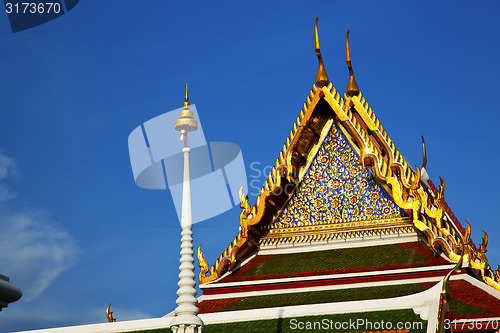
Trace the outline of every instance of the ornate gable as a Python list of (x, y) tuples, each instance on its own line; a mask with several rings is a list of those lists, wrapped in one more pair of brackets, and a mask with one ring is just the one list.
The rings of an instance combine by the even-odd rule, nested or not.
[(289, 201), (273, 223), (266, 227), (265, 234), (261, 241), (261, 245), (284, 243), (297, 241), (299, 235), (302, 241), (326, 240), (351, 235), (368, 235), (393, 232), (412, 229), (410, 220), (402, 209), (397, 206), (390, 196), (378, 183), (367, 168), (362, 167), (359, 157), (338, 128), (334, 123), (308, 169)]
[(273, 224), (280, 226), (295, 226), (301, 223), (311, 224), (326, 223), (336, 223), (378, 219), (397, 218), (405, 215), (392, 199), (378, 184), (367, 168), (363, 168), (358, 156), (334, 124), (307, 172), (286, 206)]

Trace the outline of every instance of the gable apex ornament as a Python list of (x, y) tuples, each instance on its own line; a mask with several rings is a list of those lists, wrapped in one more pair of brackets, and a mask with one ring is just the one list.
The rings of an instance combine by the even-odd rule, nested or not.
[(314, 32), (314, 49), (318, 58), (318, 69), (315, 80), (316, 85), (320, 88), (324, 87), (325, 86), (329, 83), (329, 79), (325, 69), (321, 54), (319, 42), (318, 29), (317, 25), (319, 17), (317, 17), (315, 21)]

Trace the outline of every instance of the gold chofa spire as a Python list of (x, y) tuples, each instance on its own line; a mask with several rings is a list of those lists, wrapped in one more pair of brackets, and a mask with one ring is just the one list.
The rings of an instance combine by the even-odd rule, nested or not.
[(356, 96), (359, 94), (359, 89), (354, 76), (353, 70), (351, 64), (350, 54), (349, 47), (348, 36), (350, 31), (348, 30), (347, 29), (346, 40), (345, 39), (346, 47), (346, 63), (349, 70), (349, 79), (346, 90), (347, 95), (351, 97)]
[(426, 150), (425, 142), (423, 134), (421, 135), (423, 151), (423, 155), (422, 168), (425, 168), (427, 163), (427, 159)]
[(314, 39), (314, 48), (316, 52), (318, 58), (318, 62), (319, 62), (317, 74), (315, 80), (316, 85), (321, 88), (322, 87), (327, 85), (329, 81), (329, 79), (326, 73), (321, 54), (320, 50), (318, 32), (317, 24), (318, 20), (318, 16), (315, 21), (315, 25), (314, 32), (315, 32)]

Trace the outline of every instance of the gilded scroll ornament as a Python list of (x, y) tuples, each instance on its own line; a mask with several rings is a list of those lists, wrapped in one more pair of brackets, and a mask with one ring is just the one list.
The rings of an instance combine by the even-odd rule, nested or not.
[(206, 276), (209, 270), (208, 265), (206, 262), (206, 261), (203, 256), (203, 252), (201, 250), (201, 246), (200, 244), (197, 250), (197, 256), (199, 264), (200, 269), (199, 276), (200, 281)]
[(444, 196), (445, 184), (444, 180), (440, 177), (440, 183), (438, 191), (435, 196), (432, 200), (432, 204), (437, 208), (439, 209), (444, 207)]
[(471, 233), (471, 227), (468, 221), (466, 220), (465, 220), (467, 227), (464, 231), (463, 235), (464, 247), (464, 257), (466, 262), (470, 262), (475, 261), (475, 255), (471, 245), (471, 241), (470, 237)]
[(114, 312), (110, 311), (111, 302), (107, 307), (106, 311), (106, 315), (108, 320), (108, 322), (116, 322), (116, 318), (113, 317), (113, 313)]
[(484, 236), (478, 250), (477, 258), (482, 262), (480, 263), (485, 263), (485, 266), (488, 267), (488, 262), (486, 257), (485, 254), (487, 251), (486, 246), (487, 248), (488, 241), (488, 237), (487, 233), (483, 230), (482, 229)]

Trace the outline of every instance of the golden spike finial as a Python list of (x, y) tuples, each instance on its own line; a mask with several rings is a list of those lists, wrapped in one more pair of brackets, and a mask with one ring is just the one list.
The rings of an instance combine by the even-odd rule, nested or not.
[(345, 59), (349, 72), (349, 78), (346, 90), (347, 95), (351, 97), (356, 96), (359, 94), (359, 89), (355, 79), (351, 63), (349, 46), (348, 37), (350, 31), (348, 28), (346, 35), (346, 41), (345, 39), (346, 47), (346, 61)]
[(186, 87), (185, 98), (184, 107), (188, 107), (190, 105), (188, 101), (189, 100), (188, 89), (188, 85), (186, 82)]
[(425, 144), (424, 137), (422, 133), (421, 137), (422, 139), (423, 155), (422, 168), (425, 168), (427, 163), (426, 149)]
[(111, 303), (110, 303), (107, 308), (106, 310), (106, 314), (107, 316), (108, 322), (116, 322), (116, 318), (113, 318), (113, 312), (110, 311), (110, 309)]
[(318, 16), (315, 21), (314, 34), (314, 48), (316, 52), (318, 59), (318, 69), (317, 74), (315, 80), (316, 85), (321, 88), (327, 85), (329, 81), (329, 79), (326, 73), (321, 54), (319, 42), (318, 30), (317, 26), (318, 20)]

